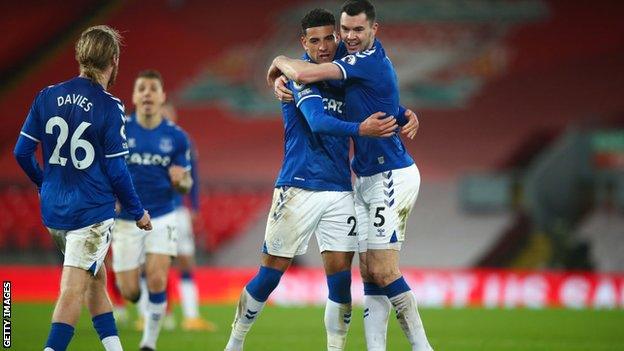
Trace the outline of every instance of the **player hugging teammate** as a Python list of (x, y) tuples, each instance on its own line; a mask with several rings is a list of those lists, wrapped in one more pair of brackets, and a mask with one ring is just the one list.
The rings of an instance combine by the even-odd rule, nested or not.
[[(385, 350), (387, 321), (391, 306), (395, 307), (399, 321), (414, 350), (425, 351), (430, 350), (417, 310), (415, 298), (398, 269), (398, 254), (405, 236), (405, 223), (417, 196), (420, 180), (418, 170), (395, 131), (399, 125), (406, 136), (413, 138), (418, 128), (417, 118), (412, 112), (400, 106), (396, 74), (379, 41), (374, 38), (377, 28), (374, 7), (367, 1), (346, 1), (341, 12), (341, 36), (344, 43), (339, 45), (333, 14), (323, 9), (312, 10), (303, 18), (301, 41), (306, 53), (300, 61), (278, 56), (266, 76), (270, 85), (275, 84), (276, 94), (281, 99), (285, 133), (285, 154), (268, 218), (260, 270), (242, 291), (226, 351), (242, 351), (245, 337), (294, 256), (305, 253), (310, 236), (315, 233), (323, 257), (329, 292), (325, 313), (328, 351), (344, 349), (351, 316), (350, 273), (351, 261), (355, 251), (359, 251), (360, 267), (365, 285), (365, 330), (368, 350)], [(354, 141), (356, 152), (352, 167), (357, 176), (353, 198), (349, 163), (349, 136)], [(329, 101), (338, 101), (330, 108)]]

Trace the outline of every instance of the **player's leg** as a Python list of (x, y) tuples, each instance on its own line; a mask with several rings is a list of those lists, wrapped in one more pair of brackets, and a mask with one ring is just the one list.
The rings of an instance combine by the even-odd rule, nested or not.
[(326, 304), (324, 319), (327, 337), (327, 350), (332, 351), (344, 350), (346, 339), (350, 324), (352, 308), (351, 301), (351, 263), (358, 244), (357, 235), (357, 225), (352, 192), (321, 192), (317, 195), (327, 204), (327, 208), (322, 215), (318, 224), (316, 234), (319, 247), (321, 251), (326, 275), (329, 295)]
[(320, 215), (314, 215), (311, 209), (318, 205), (313, 198), (314, 192), (292, 187), (283, 187), (275, 189), (271, 209), (268, 216), (265, 238), (262, 250), (263, 252), (259, 271), (243, 289), (238, 304), (230, 336), (225, 351), (242, 351), (245, 338), (252, 325), (256, 321), (270, 294), (277, 287), (283, 273), (289, 266), (294, 255), (306, 253), (307, 243), (318, 221)]
[(181, 327), (185, 330), (193, 330), (216, 331), (216, 325), (212, 322), (201, 317), (199, 311), (199, 291), (195, 279), (194, 270), (195, 264), (193, 255), (180, 255), (178, 258), (178, 266), (180, 273), (179, 291), (184, 319)]
[(122, 348), (117, 329), (115, 319), (113, 315), (113, 307), (106, 290), (107, 278), (105, 265), (103, 265), (96, 275), (90, 279), (86, 293), (86, 303), (92, 318), (93, 326), (97, 333), (106, 351), (121, 351)]
[(382, 286), (383, 291), (394, 307), (397, 312), (397, 317), (402, 329), (410, 342), (412, 346), (412, 350), (423, 351), (431, 351), (420, 316), (418, 312), (416, 298), (400, 272), (398, 267), (399, 257), (399, 251), (393, 250), (379, 250), (369, 249), (367, 254), (368, 264), (368, 272), (372, 279), (378, 286)]
[(74, 327), (78, 320), (80, 313), (85, 290), (90, 273), (82, 268), (63, 266), (60, 288), (60, 293), (53, 313), (51, 326), (46, 343), (44, 351), (65, 351), (74, 333)]
[(144, 318), (143, 318), (146, 313), (149, 293), (148, 294), (147, 282), (144, 267), (142, 266), (139, 271), (139, 285), (140, 295), (138, 300), (135, 304), (137, 313), (137, 318), (134, 323), (135, 330), (139, 331), (143, 331), (144, 327)]
[(290, 265), (292, 261), (292, 257), (281, 257), (263, 253), (259, 270), (253, 278), (246, 284), (241, 293), (238, 303), (234, 321), (228, 342), (225, 348), (226, 351), (239, 351), (243, 349), (244, 340), (252, 325), (258, 318), (267, 301), (269, 296), (278, 285), (283, 274)]
[(176, 256), (178, 235), (176, 224), (176, 217), (174, 212), (152, 219), (153, 230), (146, 236), (145, 245), (146, 258), (144, 267), (148, 291), (148, 301), (144, 318), (144, 326), (143, 335), (140, 344), (142, 349), (147, 350), (152, 350), (156, 349), (156, 345), (161, 326), (161, 321), (166, 311), (167, 299), (166, 289), (168, 280), (169, 269), (171, 265), (171, 258)]
[[(136, 305), (137, 309), (137, 318), (134, 324), (135, 330), (143, 332), (145, 324), (144, 316), (146, 315), (149, 302), (149, 292), (145, 273), (144, 269), (141, 273), (140, 284), (141, 296)], [(170, 331), (175, 329), (176, 325), (176, 321), (172, 311), (172, 304), (167, 302), (166, 306), (165, 313), (162, 319), (161, 326), (162, 329)], [(174, 284), (172, 276), (170, 272), (166, 286), (166, 292), (167, 300), (171, 301), (174, 294), (173, 284)]]
[(104, 262), (104, 266), (107, 267), (106, 272), (107, 291), (113, 306), (113, 312), (115, 319), (117, 323), (126, 324), (128, 321), (128, 312), (125, 305), (123, 297), (118, 287), (112, 267), (112, 251), (110, 248)]
[(116, 219), (112, 234), (112, 249), (113, 253), (112, 266), (115, 276), (116, 283), (122, 296), (127, 300), (134, 303), (138, 302), (141, 296), (141, 292), (139, 284), (142, 264), (144, 259), (145, 241), (147, 233), (137, 228), (134, 222)]
[[(162, 321), (162, 329), (170, 331), (176, 329), (176, 320), (173, 314), (173, 308), (172, 303), (168, 303), (166, 308), (165, 315)], [(175, 287), (176, 285), (174, 281), (172, 273), (170, 269), (166, 286), (166, 295), (171, 302), (175, 292)]]
[(351, 320), (352, 308), (350, 286), (351, 288), (351, 264), (354, 252), (345, 252), (323, 251), (322, 256), (327, 280), (328, 290), (329, 294), (326, 303), (324, 319), (327, 337), (327, 351), (344, 350), (347, 335)]
[[(89, 277), (88, 284), (85, 293), (85, 301), (92, 318), (93, 325), (100, 338), (100, 339), (106, 351), (121, 351), (122, 347), (118, 334), (115, 321), (112, 310), (112, 305), (107, 293), (106, 267), (104, 261), (110, 245), (110, 239), (104, 244), (97, 248), (97, 255), (99, 264), (94, 268), (94, 276)], [(110, 238), (114, 221), (112, 219), (105, 222), (101, 225), (92, 229), (92, 232), (99, 231), (101, 236), (106, 235)]]
[(193, 330), (216, 331), (216, 324), (202, 318), (199, 313), (199, 298), (198, 289), (194, 277), (195, 259), (194, 261), (195, 247), (192, 222), (192, 218), (189, 210), (185, 207), (181, 207), (176, 210), (179, 226), (178, 255), (176, 263), (180, 273), (180, 278), (178, 287), (183, 315), (184, 319), (182, 325), (183, 330)]
[(407, 219), (416, 200), (420, 183), (420, 176), (417, 169), (414, 165), (406, 168), (384, 172), (374, 176), (377, 187), (381, 185), (381, 192), (376, 189), (371, 189), (370, 216), (373, 227), (369, 227), (368, 246), (366, 261), (368, 275), (377, 286), (381, 287), (396, 310), (398, 320), (403, 331), (412, 345), (412, 350), (423, 351), (431, 351), (418, 310), (415, 297), (399, 270), (399, 253), (405, 237)]
[[(103, 262), (106, 251), (110, 244), (110, 231), (101, 229), (106, 227), (106, 222), (102, 222), (78, 230), (66, 231), (49, 229), (59, 249), (65, 254), (60, 287), (60, 294), (52, 318), (52, 323), (45, 350), (51, 350), (58, 351), (66, 349), (74, 333), (74, 327), (78, 320), (88, 283), (91, 275), (98, 271)], [(111, 219), (108, 224), (112, 223)]]
[(359, 252), (359, 265), (364, 287), (364, 326), (366, 342), (368, 351), (386, 351), (387, 329), (389, 315), (392, 307), (391, 303), (385, 294), (383, 289), (373, 282), (373, 279), (367, 274), (367, 252)]
[(359, 260), (360, 272), (364, 287), (364, 327), (367, 349), (370, 351), (386, 351), (386, 345), (388, 318), (392, 305), (381, 288), (376, 285), (367, 273), (367, 262), (366, 258), (368, 238), (370, 228), (369, 207), (364, 198), (368, 189), (372, 183), (371, 177), (357, 177), (355, 184), (355, 189), (354, 196), (357, 225)]
[(143, 315), (144, 325), (143, 335), (140, 344), (142, 348), (151, 349), (156, 349), (156, 344), (161, 326), (161, 321), (165, 314), (167, 305), (167, 299), (166, 290), (169, 270), (171, 262), (171, 257), (167, 255), (162, 254), (146, 253), (145, 271), (148, 294), (148, 300), (144, 317)]

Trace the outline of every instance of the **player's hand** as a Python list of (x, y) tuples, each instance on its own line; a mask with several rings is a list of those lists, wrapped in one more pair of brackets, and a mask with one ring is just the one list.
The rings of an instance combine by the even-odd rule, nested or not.
[(401, 133), (406, 136), (410, 139), (413, 139), (417, 133), (419, 128), (419, 121), (417, 116), (412, 110), (408, 109), (407, 109), (405, 113), (405, 117), (408, 119), (408, 123), (401, 128)]
[(360, 124), (359, 129), (359, 136), (382, 137), (389, 137), (395, 134), (395, 131), (397, 127), (397, 123), (395, 118), (391, 116), (386, 117), (386, 114), (383, 112), (376, 112), (370, 116)]
[(136, 222), (137, 227), (143, 230), (149, 231), (153, 229), (152, 228), (151, 218), (147, 210), (144, 210), (144, 214), (143, 214), (142, 218), (137, 221)]
[(121, 211), (122, 207), (119, 201), (115, 201), (115, 213), (118, 215)]
[(292, 91), (287, 88), (286, 85), (288, 81), (287, 77), (286, 78), (283, 74), (274, 81), (274, 93), (278, 100), (285, 102), (289, 102), (293, 101), (293, 95)]
[(170, 179), (174, 187), (179, 187), (184, 178), (187, 171), (186, 169), (180, 166), (175, 165), (171, 165), (168, 170)]
[(274, 85), (275, 80), (282, 75), (282, 71), (277, 68), (274, 63), (272, 63), (267, 73), (267, 83), (269, 87), (273, 87)]

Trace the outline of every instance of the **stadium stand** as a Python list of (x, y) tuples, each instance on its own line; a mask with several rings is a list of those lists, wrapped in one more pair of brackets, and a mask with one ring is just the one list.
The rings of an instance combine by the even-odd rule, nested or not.
[[(58, 3), (50, 2), (34, 2), (30, 1), (16, 2), (9, 6), (5, 7), (0, 16), (0, 22), (12, 29), (0, 38), (0, 50), (3, 54), (0, 58), (0, 76), (6, 76), (9, 70), (25, 61), (42, 46), (69, 27), (93, 5), (96, 1), (88, 1), (71, 0)], [(55, 13), (54, 17), (49, 15)]]
[[(200, 203), (200, 212), (201, 220), (195, 229), (197, 237), (198, 245), (208, 251), (215, 251), (224, 243), (249, 226), (249, 222), (256, 219), (265, 205), (270, 199), (270, 193), (250, 190), (230, 190), (209, 191), (201, 195)], [(38, 196), (34, 190), (17, 187), (6, 187), (0, 193), (0, 250), (16, 249), (20, 251), (27, 250), (50, 250), (54, 245), (50, 236), (41, 221)]]

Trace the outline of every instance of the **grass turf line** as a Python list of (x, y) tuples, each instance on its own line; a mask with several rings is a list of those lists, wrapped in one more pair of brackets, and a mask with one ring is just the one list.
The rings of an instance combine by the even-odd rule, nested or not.
[[(624, 334), (621, 329), (624, 324), (624, 311), (561, 310), (557, 309), (544, 310), (466, 309), (422, 309), (421, 314), (431, 343), (436, 350), (453, 351), (527, 351), (591, 350), (606, 351), (624, 350)], [(280, 350), (317, 351), (326, 349), (322, 307), (285, 307), (267, 306), (247, 337), (245, 345), (248, 351)], [(203, 316), (215, 322), (220, 329), (214, 333), (184, 332), (178, 328), (173, 331), (162, 331), (158, 345), (158, 351), (177, 350), (223, 350), (228, 336), (235, 309), (232, 305), (211, 305), (202, 307), (201, 311)], [(16, 303), (12, 307), (12, 350), (34, 350), (43, 348), (49, 328), (53, 305)], [(85, 310), (76, 329), (76, 333), (68, 350), (102, 350), (101, 345)], [(355, 308), (346, 351), (361, 351), (365, 349), (361, 308)], [(388, 337), (388, 351), (409, 350), (409, 346), (396, 321), (391, 313)], [(118, 325), (122, 342), (125, 350), (137, 350), (141, 334), (133, 330), (131, 322), (128, 326)], [(180, 311), (176, 308), (175, 313), (179, 323)], [(134, 307), (130, 306), (131, 314), (134, 315)]]

